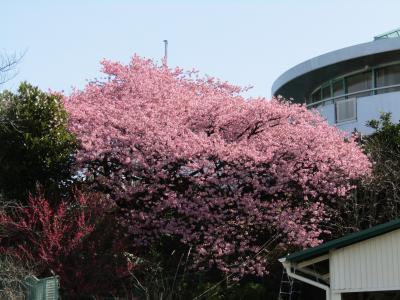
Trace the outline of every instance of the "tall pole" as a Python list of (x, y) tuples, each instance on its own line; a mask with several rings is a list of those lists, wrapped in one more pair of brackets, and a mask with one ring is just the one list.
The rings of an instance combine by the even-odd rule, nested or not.
[(164, 64), (167, 65), (168, 54), (167, 50), (168, 52), (168, 40), (163, 40), (164, 44)]

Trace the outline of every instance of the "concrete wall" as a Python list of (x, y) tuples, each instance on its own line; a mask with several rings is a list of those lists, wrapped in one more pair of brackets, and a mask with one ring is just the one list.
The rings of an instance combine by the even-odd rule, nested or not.
[(391, 112), (393, 121), (398, 122), (400, 118), (400, 91), (396, 92), (387, 93), (364, 97), (357, 98), (357, 120), (335, 124), (335, 105), (331, 103), (318, 107), (317, 109), (327, 120), (330, 124), (335, 125), (340, 129), (347, 132), (352, 132), (356, 127), (359, 132), (365, 134), (369, 134), (373, 132), (372, 129), (365, 125), (367, 121), (379, 118), (381, 112)]

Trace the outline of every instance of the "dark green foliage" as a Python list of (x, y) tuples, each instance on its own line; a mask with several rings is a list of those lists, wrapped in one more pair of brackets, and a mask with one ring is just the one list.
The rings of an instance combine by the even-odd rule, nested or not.
[(390, 113), (382, 113), (379, 120), (371, 120), (366, 124), (375, 130), (373, 134), (366, 136), (361, 139), (362, 146), (373, 163), (372, 174), (371, 178), (359, 184), (352, 197), (344, 204), (341, 216), (342, 220), (336, 224), (339, 229), (335, 234), (337, 236), (374, 226), (400, 217), (400, 123), (393, 123)]
[(379, 120), (372, 120), (367, 123), (367, 125), (376, 130), (373, 134), (364, 138), (365, 147), (366, 151), (376, 159), (382, 159), (382, 158), (394, 161), (394, 160), (398, 161), (398, 157), (392, 155), (396, 153), (400, 153), (400, 123), (393, 123), (391, 117), (391, 113), (382, 113)]
[(391, 113), (382, 113), (379, 121), (370, 121), (369, 126), (376, 130), (374, 134), (364, 138), (364, 146), (366, 152), (374, 163), (372, 180), (364, 184), (364, 190), (358, 195), (363, 197), (364, 201), (370, 202), (370, 207), (368, 212), (363, 212), (363, 218), (368, 217), (366, 224), (362, 227), (368, 227), (389, 221), (400, 216), (400, 123), (393, 123), (391, 117)]
[(46, 192), (55, 192), (61, 187), (66, 185), (70, 177), (69, 169), (76, 147), (75, 137), (67, 130), (67, 114), (63, 107), (61, 96), (42, 92), (38, 88), (26, 83), (22, 83), (16, 94), (6, 91), (0, 94), (0, 190), (6, 197), (18, 199), (24, 202), (29, 192), (34, 192), (38, 184), (44, 187)]

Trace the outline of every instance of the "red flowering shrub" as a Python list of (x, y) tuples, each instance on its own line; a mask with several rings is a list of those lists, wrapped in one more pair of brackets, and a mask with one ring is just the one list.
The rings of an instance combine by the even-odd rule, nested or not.
[(91, 216), (97, 212), (85, 209), (88, 204), (88, 199), (84, 196), (80, 194), (76, 199), (77, 201), (71, 206), (65, 201), (61, 201), (57, 208), (52, 208), (47, 200), (40, 196), (36, 197), (30, 196), (27, 207), (17, 207), (10, 215), (0, 214), (0, 224), (8, 231), (16, 232), (19, 236), (14, 237), (18, 239), (23, 236), (20, 243), (13, 252), (21, 258), (25, 257), (29, 259), (38, 259), (58, 271), (61, 268), (57, 264), (58, 257), (68, 255), (81, 243), (82, 239), (93, 231), (94, 225)]
[[(114, 282), (126, 276), (132, 266), (123, 255), (125, 249), (122, 240), (116, 239), (115, 226), (112, 221), (112, 214), (106, 215), (105, 210), (109, 208), (109, 204), (97, 195), (87, 195), (77, 192), (71, 201), (63, 200), (56, 207), (52, 207), (43, 196), (30, 196), (27, 207), (18, 206), (0, 213), (0, 255), (9, 255), (34, 264), (37, 276), (50, 276), (54, 274), (60, 275), (61, 287), (68, 299), (84, 295), (109, 295), (117, 289), (119, 285)], [(109, 279), (112, 273), (113, 278)]]
[(321, 242), (322, 225), (328, 220), (327, 208), (335, 198), (344, 200), (354, 181), (369, 173), (370, 163), (367, 158), (352, 140), (348, 141), (337, 129), (329, 126), (317, 113), (307, 110), (304, 106), (290, 104), (284, 101), (259, 99), (245, 99), (240, 96), (241, 88), (210, 78), (198, 78), (193, 71), (186, 74), (180, 69), (171, 70), (135, 56), (129, 65), (103, 61), (104, 72), (110, 77), (107, 81), (93, 81), (82, 91), (76, 91), (64, 101), (70, 116), (70, 128), (81, 144), (77, 157), (77, 167), (85, 172), (85, 179), (97, 189), (110, 195), (120, 207), (119, 223), (130, 237), (132, 245), (139, 251), (145, 251), (156, 244), (163, 247), (173, 240), (172, 249), (191, 249), (190, 265), (201, 270), (215, 267), (226, 273), (263, 275), (267, 272), (265, 260), (256, 254), (271, 237), (279, 234), (279, 241), (304, 247), (314, 246)]

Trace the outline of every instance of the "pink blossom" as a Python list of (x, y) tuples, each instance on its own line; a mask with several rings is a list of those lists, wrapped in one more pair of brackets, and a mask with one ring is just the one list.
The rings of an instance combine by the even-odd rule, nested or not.
[(110, 196), (122, 207), (120, 222), (131, 236), (133, 245), (139, 250), (159, 241), (161, 237), (176, 237), (185, 246), (192, 247), (192, 266), (200, 269), (215, 266), (224, 272), (262, 274), (267, 272), (266, 259), (254, 255), (266, 240), (279, 233), (275, 246), (282, 242), (307, 247), (321, 243), (321, 226), (329, 221), (326, 208), (336, 200), (345, 200), (355, 181), (370, 173), (370, 162), (353, 140), (345, 140), (345, 136), (325, 122), (321, 116), (301, 105), (291, 104), (281, 99), (244, 99), (240, 94), (243, 89), (212, 78), (202, 78), (191, 72), (186, 75), (181, 69), (171, 69), (135, 56), (128, 65), (103, 60), (103, 71), (111, 77), (105, 81), (95, 81), (65, 99), (65, 105), (70, 115), (69, 129), (75, 132), (81, 144), (77, 157), (77, 168), (87, 170), (87, 176), (96, 178), (94, 185), (110, 192)]

